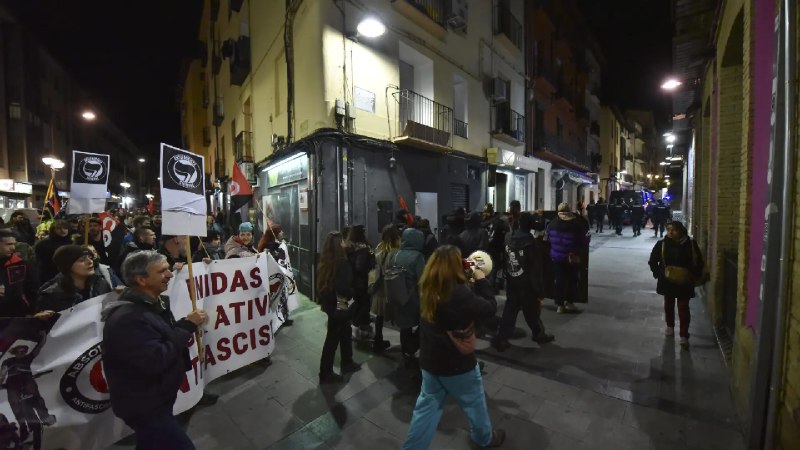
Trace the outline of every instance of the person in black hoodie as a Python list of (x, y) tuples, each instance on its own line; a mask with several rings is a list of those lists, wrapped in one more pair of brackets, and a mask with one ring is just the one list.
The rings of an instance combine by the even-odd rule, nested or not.
[(487, 251), (489, 246), (489, 237), (487, 231), (481, 227), (481, 213), (477, 212), (473, 212), (469, 216), (465, 223), (465, 229), (459, 236), (461, 243), (461, 247), (460, 249), (463, 255), (467, 256), (478, 250)]
[(447, 396), (454, 395), (470, 421), (470, 439), (477, 445), (483, 448), (501, 446), (505, 438), (505, 431), (493, 430), (487, 407), (481, 374), (474, 352), (475, 322), (494, 314), (497, 309), (491, 286), (481, 270), (475, 270), (471, 275), (474, 285), (472, 290), (463, 269), (461, 252), (456, 246), (446, 245), (437, 249), (429, 260), (420, 279), (421, 315), (421, 333), (420, 366), (422, 370), (422, 384), (403, 449), (427, 449), (436, 431)]
[(352, 268), (354, 299), (355, 301), (352, 322), (358, 328), (356, 336), (360, 339), (371, 340), (374, 336), (370, 319), (370, 296), (368, 290), (369, 271), (375, 266), (375, 258), (373, 249), (366, 240), (365, 229), (363, 225), (354, 225), (351, 229), (348, 238), (349, 243), (347, 256)]
[(199, 309), (176, 321), (170, 309), (169, 297), (162, 295), (173, 275), (164, 255), (149, 250), (135, 253), (126, 259), (122, 267), (124, 281), (128, 286), (117, 299), (107, 298), (103, 305), (101, 318), (104, 322), (102, 349), (104, 373), (108, 384), (112, 409), (115, 415), (132, 428), (136, 435), (137, 449), (195, 449), (194, 444), (172, 414), (179, 387), (192, 366), (187, 345), (193, 335), (206, 320), (206, 313)]
[(350, 317), (350, 308), (354, 296), (352, 268), (347, 259), (344, 241), (340, 232), (334, 231), (329, 233), (324, 243), (318, 264), (316, 282), (317, 294), (316, 298), (322, 309), (328, 316), (327, 332), (321, 355), (319, 376), (320, 384), (335, 383), (344, 381), (343, 377), (333, 371), (333, 367), (337, 346), (341, 350), (341, 373), (360, 371), (361, 366), (353, 361), (352, 335)]
[(508, 281), (507, 290), (507, 297), (498, 333), (492, 343), (495, 348), (501, 352), (507, 350), (511, 345), (508, 340), (513, 333), (518, 313), (522, 309), (525, 320), (531, 331), (533, 341), (542, 344), (553, 341), (554, 337), (546, 332), (540, 316), (540, 307), (539, 298), (543, 297), (542, 293), (541, 270), (538, 263), (537, 243), (531, 232), (533, 226), (534, 218), (530, 213), (525, 212), (520, 215), (518, 229), (507, 235), (505, 245), (505, 258), (504, 270), (505, 276)]
[(439, 245), (438, 241), (434, 235), (430, 227), (430, 223), (428, 219), (423, 218), (418, 220), (415, 224), (415, 228), (416, 228), (423, 232), (425, 239), (423, 248), (422, 252), (426, 260), (428, 259)]
[(39, 272), (39, 279), (42, 281), (47, 281), (53, 278), (59, 272), (53, 260), (53, 256), (58, 248), (72, 243), (69, 233), (69, 226), (67, 222), (63, 220), (55, 220), (52, 224), (50, 228), (48, 237), (40, 241), (34, 246)]
[(461, 247), (460, 234), (465, 230), (465, 212), (463, 208), (457, 208), (445, 217), (446, 228), (443, 234), (443, 244)]

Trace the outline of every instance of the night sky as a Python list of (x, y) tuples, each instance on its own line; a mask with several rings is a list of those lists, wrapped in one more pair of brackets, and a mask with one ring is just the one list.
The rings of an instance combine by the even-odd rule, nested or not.
[[(198, 23), (202, 5), (201, 0), (146, 0), (131, 2), (88, 0), (4, 0), (3, 4), (16, 13), (31, 32), (38, 37), (92, 95), (105, 113), (149, 154), (156, 155), (158, 141), (180, 144), (180, 122), (177, 90), (182, 59), (191, 52), (196, 41)], [(622, 107), (654, 109), (662, 123), (669, 117), (669, 99), (659, 92), (660, 81), (669, 73), (671, 65), (671, 24), (669, 0), (577, 0), (585, 15), (588, 26), (594, 32), (605, 51), (608, 64), (604, 75), (606, 96)]]

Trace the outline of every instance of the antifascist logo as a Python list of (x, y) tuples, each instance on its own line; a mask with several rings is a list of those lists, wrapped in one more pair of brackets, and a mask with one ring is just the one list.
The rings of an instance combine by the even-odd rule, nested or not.
[(182, 153), (178, 153), (171, 156), (168, 161), (166, 171), (169, 176), (174, 183), (181, 188), (188, 191), (196, 191), (201, 184), (203, 176), (201, 166), (190, 156)]
[(78, 167), (78, 173), (86, 182), (93, 183), (97, 183), (102, 181), (105, 179), (105, 175), (107, 171), (106, 166), (106, 162), (104, 159), (94, 156), (87, 156), (80, 161)]
[(102, 368), (102, 360), (101, 343), (97, 343), (77, 358), (67, 369), (60, 381), (60, 393), (67, 404), (76, 411), (87, 414), (98, 414), (110, 408), (110, 399), (108, 386)]

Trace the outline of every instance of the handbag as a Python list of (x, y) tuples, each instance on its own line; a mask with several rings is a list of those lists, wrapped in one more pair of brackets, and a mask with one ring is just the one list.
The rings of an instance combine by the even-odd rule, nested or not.
[(662, 256), (662, 263), (664, 266), (664, 275), (667, 280), (672, 283), (681, 286), (692, 285), (694, 281), (691, 272), (688, 268), (677, 266), (666, 265), (665, 258), (665, 246), (663, 241), (661, 250)]
[(474, 353), (476, 349), (476, 336), (474, 323), (471, 323), (467, 329), (459, 330), (447, 331), (447, 334), (457, 351), (463, 355), (469, 355)]

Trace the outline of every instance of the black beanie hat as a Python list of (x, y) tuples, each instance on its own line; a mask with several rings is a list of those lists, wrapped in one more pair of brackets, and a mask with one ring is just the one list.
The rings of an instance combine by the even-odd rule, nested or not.
[(72, 266), (76, 261), (85, 255), (93, 256), (92, 252), (78, 245), (65, 245), (58, 248), (55, 252), (53, 257), (53, 261), (60, 272), (66, 275), (69, 274)]

